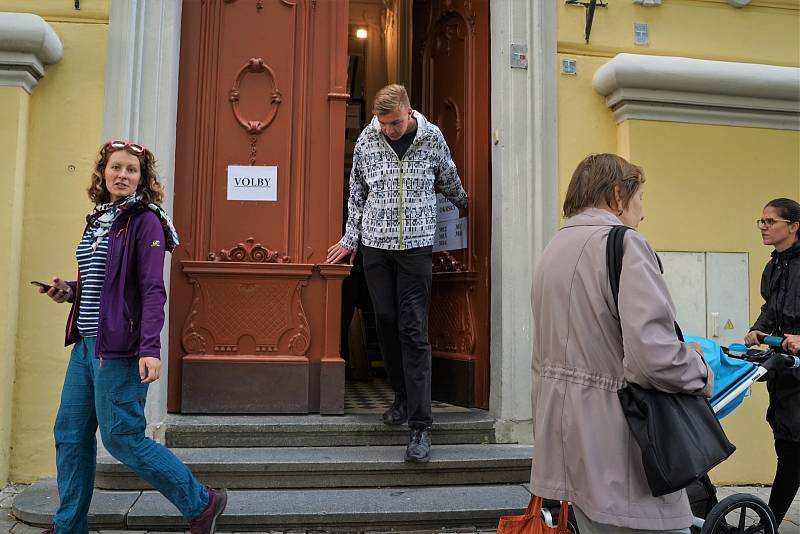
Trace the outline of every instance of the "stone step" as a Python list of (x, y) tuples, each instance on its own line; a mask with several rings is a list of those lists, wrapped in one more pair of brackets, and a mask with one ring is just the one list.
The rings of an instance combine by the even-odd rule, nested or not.
[[(417, 529), (495, 528), (500, 516), (522, 513), (530, 496), (524, 485), (502, 485), (369, 488), (365, 489), (259, 490), (230, 490), (228, 507), (218, 523), (218, 530), (249, 531), (319, 529), (331, 532), (361, 532), (382, 529), (412, 530)], [(175, 508), (159, 493), (150, 491), (140, 492), (135, 491), (115, 492), (96, 490), (90, 512), (90, 525), (92, 529), (167, 530), (186, 529), (186, 523)], [(15, 498), (12, 513), (21, 520), (41, 527), (50, 523), (58, 502), (55, 481), (38, 481)]]
[[(293, 416), (269, 415), (214, 416), (169, 414), (165, 420), (165, 442), (170, 448), (203, 447), (319, 447), (377, 445), (406, 445), (408, 437), (408, 429), (404, 426), (387, 426), (382, 423), (379, 414), (328, 416), (314, 414)], [(433, 438), (436, 444), (495, 443), (494, 420), (485, 410), (473, 409), (460, 412), (434, 413)]]
[[(525, 445), (486, 444), (442, 445), (434, 443), (430, 463), (422, 464), (404, 462), (404, 446), (241, 448), (173, 448), (173, 452), (207, 485), (232, 489), (310, 488), (445, 485), (519, 483), (529, 481), (533, 447)], [(148, 485), (127, 468), (105, 453), (98, 458), (96, 484), (99, 488), (119, 490), (149, 489)]]

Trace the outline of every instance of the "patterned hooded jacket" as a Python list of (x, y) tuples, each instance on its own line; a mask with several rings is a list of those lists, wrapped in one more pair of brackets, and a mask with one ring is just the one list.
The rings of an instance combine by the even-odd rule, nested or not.
[(346, 232), (339, 244), (350, 250), (355, 249), (359, 241), (366, 246), (390, 250), (408, 249), (433, 245), (437, 223), (437, 209), (436, 192), (440, 193), (461, 209), (467, 208), (467, 194), (463, 188), (447, 144), (439, 128), (415, 110), (413, 116), (417, 122), (417, 135), (401, 160), (381, 132), (376, 116), (360, 135), (355, 146), (351, 175)]

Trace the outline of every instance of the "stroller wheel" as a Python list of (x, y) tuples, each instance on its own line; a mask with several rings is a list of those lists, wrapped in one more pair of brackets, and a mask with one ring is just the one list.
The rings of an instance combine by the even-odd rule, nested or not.
[(747, 533), (768, 534), (777, 534), (778, 529), (774, 515), (767, 505), (758, 497), (748, 494), (736, 494), (728, 497), (719, 502), (711, 511), (705, 519), (705, 523), (700, 534), (743, 534)]

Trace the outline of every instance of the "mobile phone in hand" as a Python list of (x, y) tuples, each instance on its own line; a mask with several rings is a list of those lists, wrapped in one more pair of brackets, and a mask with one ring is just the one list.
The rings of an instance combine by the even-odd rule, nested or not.
[(41, 288), (46, 292), (50, 290), (53, 286), (48, 284), (43, 283), (38, 281), (30, 281), (30, 284), (37, 286)]

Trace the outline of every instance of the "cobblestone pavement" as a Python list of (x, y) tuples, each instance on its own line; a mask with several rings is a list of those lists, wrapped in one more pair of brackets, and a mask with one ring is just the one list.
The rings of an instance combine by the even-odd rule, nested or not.
[[(15, 496), (23, 490), (25, 486), (17, 485), (11, 485), (0, 491), (0, 534), (40, 534), (43, 530), (38, 527), (32, 527), (18, 521), (11, 515), (11, 507)], [(798, 495), (792, 508), (789, 512), (779, 531), (779, 534), (800, 534), (800, 495)], [(769, 495), (770, 487), (720, 487), (717, 494), (720, 500), (734, 493), (749, 493), (757, 496), (767, 502)], [(131, 531), (103, 530), (90, 532), (90, 534), (176, 534), (175, 532), (165, 533), (154, 531)], [(449, 534), (489, 534), (495, 531), (468, 529), (466, 530), (448, 530), (440, 531)], [(260, 534), (306, 534), (303, 530), (288, 530), (284, 532), (276, 531), (265, 532)], [(317, 531), (312, 531), (307, 534), (321, 534)], [(368, 534), (389, 534), (373, 532)], [(222, 532), (218, 534), (226, 534)]]

